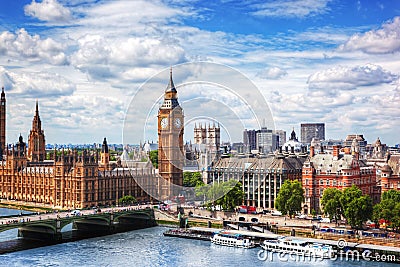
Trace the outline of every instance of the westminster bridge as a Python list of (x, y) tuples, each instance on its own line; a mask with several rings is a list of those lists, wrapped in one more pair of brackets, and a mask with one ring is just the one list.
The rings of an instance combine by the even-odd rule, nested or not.
[(84, 210), (74, 213), (77, 215), (72, 215), (71, 212), (61, 212), (49, 214), (33, 214), (0, 218), (0, 233), (11, 229), (18, 228), (18, 236), (25, 239), (48, 240), (62, 240), (65, 232), (66, 226), (71, 225), (76, 235), (87, 236), (91, 236), (104, 235), (151, 227), (156, 225), (154, 210), (150, 208), (141, 209), (129, 208), (121, 208), (117, 209), (107, 209), (102, 211), (90, 210)]

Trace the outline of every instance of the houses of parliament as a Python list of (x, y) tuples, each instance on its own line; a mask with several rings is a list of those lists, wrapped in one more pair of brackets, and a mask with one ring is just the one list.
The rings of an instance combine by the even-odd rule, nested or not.
[[(182, 171), (178, 162), (173, 165), (167, 161), (166, 156), (174, 156), (177, 152), (174, 146), (181, 150), (183, 146), (183, 115), (174, 114), (173, 118), (168, 116), (173, 107), (178, 105), (175, 88), (173, 84), (171, 71), (170, 83), (165, 92), (165, 104), (160, 108), (159, 131), (159, 142), (165, 141), (161, 144), (162, 152), (160, 159), (161, 175), (157, 174), (150, 161), (142, 162), (126, 159), (111, 163), (106, 137), (104, 138), (100, 153), (96, 148), (96, 151), (56, 150), (48, 152), (50, 159), (46, 159), (45, 136), (39, 113), (39, 106), (37, 101), (27, 146), (21, 135), (17, 143), (10, 145), (6, 144), (6, 97), (3, 87), (1, 93), (0, 124), (0, 199), (13, 200), (38, 203), (41, 205), (56, 208), (85, 208), (95, 206), (115, 205), (122, 196), (132, 195), (139, 201), (153, 201), (152, 196), (162, 196), (166, 199), (171, 192), (166, 183), (159, 187), (161, 177), (177, 184), (182, 185)], [(169, 134), (160, 136), (160, 132), (166, 132), (168, 128)], [(182, 129), (182, 134), (178, 134), (177, 128)], [(167, 123), (175, 126), (173, 128), (167, 127)], [(142, 188), (146, 182), (146, 193)]]

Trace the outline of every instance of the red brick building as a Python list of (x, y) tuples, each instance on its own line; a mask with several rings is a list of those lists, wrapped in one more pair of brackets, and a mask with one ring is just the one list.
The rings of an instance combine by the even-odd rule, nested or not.
[(327, 154), (322, 151), (320, 154), (314, 155), (314, 148), (310, 147), (310, 156), (304, 163), (302, 171), (302, 181), (305, 192), (305, 202), (303, 205), (303, 211), (307, 214), (313, 210), (321, 212), (320, 202), (324, 190), (328, 188), (336, 188), (342, 190), (350, 187), (354, 185), (358, 186), (364, 194), (369, 194), (375, 203), (379, 202), (380, 196), (379, 190), (376, 179), (376, 170), (374, 166), (368, 166), (364, 160), (360, 160), (358, 155), (359, 151), (355, 143), (350, 150), (345, 148), (342, 152), (339, 146), (334, 146), (332, 154)]
[(400, 154), (392, 155), (389, 154), (383, 166), (379, 166), (378, 169), (377, 174), (378, 184), (381, 188), (381, 192), (383, 193), (384, 192), (392, 189), (396, 190), (400, 190)]

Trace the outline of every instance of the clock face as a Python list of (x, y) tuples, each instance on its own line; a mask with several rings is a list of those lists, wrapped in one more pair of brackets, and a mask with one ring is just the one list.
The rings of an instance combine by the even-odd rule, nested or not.
[(168, 119), (166, 118), (162, 118), (160, 123), (162, 128), (164, 129), (165, 128), (168, 126)]
[(176, 128), (180, 128), (181, 126), (181, 120), (178, 118), (177, 117), (174, 121), (174, 124)]

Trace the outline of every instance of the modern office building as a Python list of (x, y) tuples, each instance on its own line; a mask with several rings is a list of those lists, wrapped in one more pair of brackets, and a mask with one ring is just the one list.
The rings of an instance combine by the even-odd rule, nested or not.
[(257, 130), (253, 129), (254, 130), (249, 130), (245, 129), (243, 133), (243, 143), (247, 153), (255, 150), (258, 150), (257, 145)]
[(279, 137), (271, 130), (266, 127), (262, 127), (256, 134), (257, 146), (259, 153), (267, 154), (275, 151), (278, 147), (279, 140), (278, 139)]
[(323, 123), (302, 123), (301, 126), (301, 142), (304, 144), (309, 145), (311, 142), (313, 138), (317, 140), (325, 140), (325, 124)]
[(259, 130), (244, 130), (243, 135), (244, 153), (252, 153), (256, 154), (261, 153), (266, 154), (276, 151), (279, 146), (279, 136), (272, 130), (266, 128), (268, 127), (263, 127)]
[(282, 130), (276, 130), (272, 132), (274, 133), (279, 137), (277, 147), (283, 146), (283, 145), (286, 141), (286, 131)]

